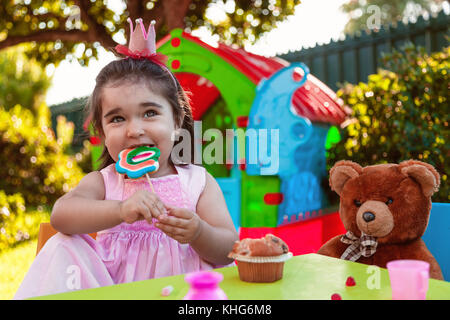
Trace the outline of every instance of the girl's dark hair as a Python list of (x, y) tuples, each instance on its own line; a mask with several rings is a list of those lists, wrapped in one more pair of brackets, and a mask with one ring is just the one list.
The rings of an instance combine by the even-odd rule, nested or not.
[[(117, 86), (127, 82), (134, 83), (144, 83), (156, 93), (167, 99), (172, 108), (175, 123), (182, 128), (189, 132), (191, 139), (191, 153), (190, 158), (192, 162), (194, 158), (194, 123), (191, 108), (187, 94), (173, 75), (169, 70), (161, 66), (146, 59), (142, 59), (124, 58), (111, 62), (102, 69), (96, 78), (96, 85), (91, 95), (87, 101), (86, 110), (97, 135), (104, 137), (102, 125), (102, 89), (107, 86)], [(103, 145), (103, 151), (100, 157), (100, 170), (115, 162), (109, 154), (107, 148)], [(183, 140), (174, 142), (174, 146), (181, 142)], [(169, 161), (173, 163), (170, 156)]]

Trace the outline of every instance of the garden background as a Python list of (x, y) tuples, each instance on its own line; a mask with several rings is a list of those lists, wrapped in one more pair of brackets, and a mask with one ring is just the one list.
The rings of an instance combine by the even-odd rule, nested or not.
[[(321, 15), (309, 6), (312, 1), (255, 1), (251, 2), (217, 1), (183, 1), (183, 10), (173, 10), (163, 15), (164, 9), (174, 5), (171, 1), (23, 1), (2, 1), (0, 12), (0, 158), (4, 164), (0, 169), (0, 299), (11, 299), (32, 262), (36, 252), (36, 241), (40, 222), (48, 222), (52, 206), (56, 199), (73, 188), (86, 173), (92, 170), (89, 136), (83, 129), (85, 95), (50, 107), (45, 101), (53, 80), (52, 73), (63, 61), (74, 60), (87, 69), (102, 51), (122, 41), (127, 27), (125, 18), (143, 16), (146, 21), (158, 15), (157, 31), (159, 38), (177, 26), (193, 32), (201, 30), (205, 37), (254, 49), (254, 53), (265, 54), (262, 49), (272, 33), (285, 28), (280, 22), (296, 19), (298, 11), (310, 10), (309, 15)], [(328, 168), (339, 159), (349, 159), (364, 165), (400, 161), (412, 158), (427, 162), (435, 166), (441, 176), (441, 188), (433, 197), (433, 202), (449, 202), (448, 171), (448, 135), (450, 50), (448, 46), (450, 21), (448, 1), (411, 1), (351, 0), (338, 2), (347, 18), (341, 37), (328, 43), (277, 55), (286, 60), (306, 62), (313, 74), (334, 90), (351, 111), (347, 120), (338, 129), (342, 139), (326, 151)], [(295, 42), (291, 34), (283, 33), (284, 42)], [(329, 196), (331, 203), (339, 200), (330, 190)]]

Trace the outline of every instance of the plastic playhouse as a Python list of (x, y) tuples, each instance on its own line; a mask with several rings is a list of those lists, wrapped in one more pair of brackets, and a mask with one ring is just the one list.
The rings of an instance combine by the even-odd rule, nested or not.
[[(294, 254), (315, 253), (323, 243), (335, 235), (345, 233), (336, 208), (329, 208), (321, 182), (326, 176), (326, 148), (340, 139), (336, 126), (343, 122), (346, 115), (342, 105), (337, 99), (335, 93), (319, 80), (309, 73), (308, 67), (301, 63), (290, 63), (277, 58), (269, 58), (249, 53), (241, 49), (219, 44), (214, 47), (179, 29), (175, 29), (157, 43), (158, 51), (168, 56), (168, 66), (185, 90), (190, 91), (194, 120), (201, 121), (202, 131), (212, 128), (225, 132), (227, 128), (248, 132), (250, 128), (260, 140), (259, 132), (279, 129), (279, 161), (277, 171), (270, 171), (271, 164), (268, 158), (255, 163), (249, 160), (249, 144), (238, 140), (232, 153), (225, 156), (234, 158), (221, 164), (203, 164), (216, 179), (224, 194), (228, 208), (241, 239), (247, 237), (260, 237), (270, 232), (284, 239)], [(203, 148), (206, 143), (200, 135), (196, 148)], [(270, 154), (274, 150), (259, 150), (261, 145), (257, 143), (257, 153)], [(100, 146), (94, 146), (93, 157), (98, 159)], [(271, 146), (270, 134), (266, 139)]]

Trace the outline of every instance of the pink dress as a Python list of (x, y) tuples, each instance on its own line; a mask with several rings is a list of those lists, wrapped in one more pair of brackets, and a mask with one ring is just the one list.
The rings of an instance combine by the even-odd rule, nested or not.
[[(202, 270), (209, 270), (214, 267), (205, 261), (187, 244), (181, 244), (144, 220), (131, 224), (123, 223), (112, 228), (98, 232), (96, 240), (85, 234), (71, 236), (58, 233), (49, 239), (36, 257), (17, 292), (14, 299), (23, 299), (31, 297), (58, 293), (168, 276)], [(204, 188), (206, 180), (206, 170), (202, 167), (190, 164), (186, 166), (175, 166), (178, 174), (151, 179), (155, 191), (163, 202), (172, 206), (183, 207), (195, 212), (198, 199)], [(151, 190), (146, 178), (134, 179), (124, 179), (124, 176), (117, 173), (113, 164), (100, 171), (105, 179), (105, 200), (123, 200), (128, 198), (139, 189)]]

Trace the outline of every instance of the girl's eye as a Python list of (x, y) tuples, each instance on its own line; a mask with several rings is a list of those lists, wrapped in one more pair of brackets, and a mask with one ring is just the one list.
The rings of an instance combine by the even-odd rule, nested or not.
[(386, 202), (387, 205), (389, 205), (393, 203), (393, 199), (392, 198), (388, 198), (388, 200)]
[(358, 207), (362, 206), (361, 205), (361, 202), (358, 200), (354, 200), (354, 204)]
[(157, 114), (154, 110), (149, 110), (145, 112), (144, 117), (151, 117)]
[(111, 121), (112, 123), (116, 123), (124, 120), (124, 118), (120, 116), (116, 116), (112, 118)]

